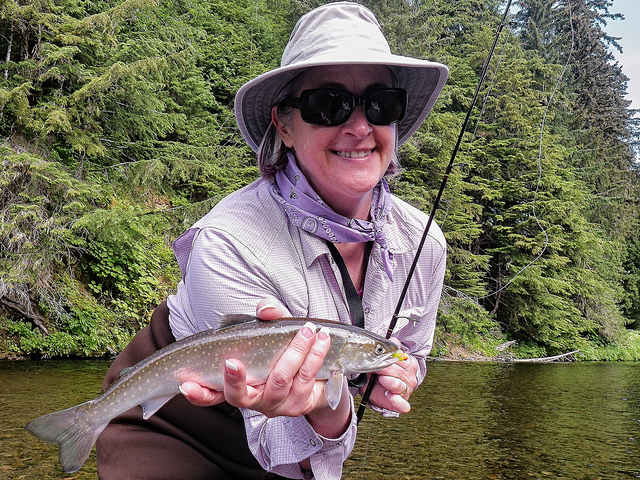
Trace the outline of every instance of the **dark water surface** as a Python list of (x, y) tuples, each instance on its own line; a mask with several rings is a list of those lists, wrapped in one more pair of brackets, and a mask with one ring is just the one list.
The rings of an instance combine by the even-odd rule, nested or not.
[[(355, 451), (345, 465), (344, 478), (349, 480), (366, 479), (623, 479), (640, 478), (640, 363), (510, 364), (431, 362), (426, 382), (412, 398), (413, 412), (399, 419), (382, 419), (368, 411), (362, 422)], [(28, 421), (42, 414), (68, 407), (96, 396), (109, 364), (105, 362), (0, 362), (0, 479), (96, 479), (94, 455), (76, 474), (62, 474), (57, 461), (57, 446), (40, 442), (22, 429)]]

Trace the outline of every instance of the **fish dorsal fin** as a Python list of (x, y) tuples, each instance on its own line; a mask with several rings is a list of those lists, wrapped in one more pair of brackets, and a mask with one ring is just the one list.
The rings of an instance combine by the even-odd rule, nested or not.
[(344, 376), (342, 370), (332, 370), (331, 374), (324, 387), (324, 394), (329, 406), (332, 410), (336, 409), (341, 399), (343, 386), (343, 380)]
[(219, 328), (224, 328), (243, 323), (247, 323), (252, 321), (259, 320), (257, 317), (251, 315), (237, 314), (230, 314), (220, 317), (220, 324)]

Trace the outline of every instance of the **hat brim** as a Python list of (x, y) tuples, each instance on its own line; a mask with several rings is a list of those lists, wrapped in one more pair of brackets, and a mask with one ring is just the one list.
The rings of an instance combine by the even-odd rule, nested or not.
[(248, 82), (239, 89), (235, 99), (235, 114), (240, 131), (250, 147), (256, 152), (271, 121), (271, 111), (282, 88), (292, 79), (303, 71), (312, 67), (332, 65), (384, 65), (391, 69), (398, 78), (398, 87), (406, 89), (408, 98), (408, 104), (405, 116), (397, 125), (399, 146), (410, 138), (425, 120), (445, 84), (448, 74), (447, 66), (439, 63), (386, 53), (376, 56), (369, 53), (366, 60), (359, 61), (352, 58), (337, 59), (334, 54), (329, 58), (325, 58), (321, 55), (316, 55), (312, 61), (301, 61), (292, 65), (280, 67), (265, 73)]

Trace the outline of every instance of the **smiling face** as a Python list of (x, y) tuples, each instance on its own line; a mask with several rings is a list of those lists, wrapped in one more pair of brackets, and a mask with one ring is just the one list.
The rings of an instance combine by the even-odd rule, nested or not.
[[(310, 124), (303, 121), (299, 110), (295, 109), (290, 122), (283, 122), (277, 117), (276, 106), (272, 111), (272, 119), (284, 144), (295, 152), (298, 163), (306, 178), (322, 199), (338, 213), (351, 218), (368, 218), (373, 188), (385, 174), (390, 163), (395, 147), (395, 125), (372, 125), (367, 120), (362, 106), (357, 106), (347, 121), (340, 125), (328, 127)], [(304, 73), (298, 83), (294, 96), (299, 96), (303, 90), (318, 88), (340, 88), (358, 96), (377, 88), (393, 86), (391, 71), (384, 66), (368, 65), (313, 67)]]

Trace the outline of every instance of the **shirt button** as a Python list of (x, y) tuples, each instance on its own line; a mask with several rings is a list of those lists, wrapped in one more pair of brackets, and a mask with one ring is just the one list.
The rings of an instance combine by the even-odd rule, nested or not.
[(369, 314), (370, 313), (370, 309), (369, 307), (365, 307), (363, 311), (364, 311), (365, 314)]
[(316, 444), (316, 443), (314, 439), (310, 439), (310, 443), (312, 447), (313, 445), (315, 448)]

